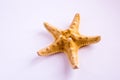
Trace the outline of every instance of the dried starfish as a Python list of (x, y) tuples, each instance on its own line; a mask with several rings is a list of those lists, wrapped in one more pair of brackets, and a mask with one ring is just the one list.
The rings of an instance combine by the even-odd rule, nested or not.
[(72, 22), (69, 28), (70, 29), (65, 30), (61, 30), (56, 28), (52, 25), (46, 22), (45, 21), (44, 25), (49, 32), (52, 33), (52, 34), (55, 39), (53, 43), (46, 48), (42, 49), (37, 52), (38, 54), (38, 55), (42, 56), (46, 56), (54, 54), (60, 52), (64, 52), (68, 58), (73, 68), (74, 69), (80, 68), (79, 67), (78, 60), (78, 52), (79, 48), (84, 47), (82, 46), (86, 46), (90, 44), (96, 43), (100, 41), (100, 36), (92, 36), (90, 37), (82, 35), (79, 33), (79, 29), (77, 28), (79, 28), (80, 16), (78, 13), (76, 13)]

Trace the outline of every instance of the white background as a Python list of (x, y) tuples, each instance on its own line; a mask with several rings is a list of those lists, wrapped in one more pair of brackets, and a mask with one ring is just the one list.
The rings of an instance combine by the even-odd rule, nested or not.
[[(120, 80), (120, 0), (0, 0), (0, 80)], [(63, 29), (67, 29), (71, 22), (73, 18), (73, 17), (77, 12), (81, 14), (80, 32), (85, 35), (101, 35), (101, 41), (97, 44), (86, 47), (83, 48), (79, 50), (79, 57), (80, 69), (73, 70), (69, 64), (68, 61), (67, 57), (62, 53), (50, 56), (45, 57), (37, 56), (36, 52), (40, 49), (41, 49), (47, 46), (53, 41), (53, 37), (49, 33), (43, 26), (43, 22), (46, 21), (54, 25), (59, 28)]]

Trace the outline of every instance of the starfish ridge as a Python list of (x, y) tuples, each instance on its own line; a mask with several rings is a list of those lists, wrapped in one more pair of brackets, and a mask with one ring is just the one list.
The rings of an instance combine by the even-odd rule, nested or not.
[(54, 54), (60, 52), (64, 52), (68, 58), (68, 59), (71, 64), (74, 70), (75, 69), (79, 68), (78, 57), (78, 52), (79, 48), (83, 47), (84, 46), (90, 45), (91, 44), (96, 43), (100, 41), (100, 36), (87, 36), (81, 35), (79, 32), (79, 28), (78, 30), (80, 21), (80, 15), (77, 13), (76, 13), (72, 22), (69, 28), (70, 29), (64, 30), (58, 29), (56, 28), (52, 25), (46, 22), (45, 21), (44, 25), (48, 31), (52, 34), (55, 39), (53, 43), (51, 44), (46, 48), (42, 49), (37, 52), (38, 54), (38, 55), (42, 56), (46, 56)]

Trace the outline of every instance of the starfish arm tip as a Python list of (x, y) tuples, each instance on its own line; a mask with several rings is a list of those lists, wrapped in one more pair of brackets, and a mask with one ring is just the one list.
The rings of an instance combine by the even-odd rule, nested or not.
[(49, 23), (47, 22), (43, 22), (44, 25)]
[(51, 54), (46, 52), (48, 51), (42, 50), (41, 50), (37, 52), (37, 55), (40, 56), (47, 56)]
[(40, 56), (41, 56), (39, 51), (37, 51), (37, 55)]
[(37, 55), (40, 56), (47, 56), (48, 54), (47, 55), (47, 50), (46, 49), (42, 49), (38, 51), (37, 50)]
[(79, 69), (79, 65), (73, 65), (73, 67), (72, 65), (73, 69)]
[(97, 36), (96, 38), (96, 42), (99, 42), (101, 40), (101, 36)]
[(46, 22), (43, 23), (46, 28), (49, 24)]
[(80, 16), (80, 14), (78, 13), (74, 14), (77, 16)]

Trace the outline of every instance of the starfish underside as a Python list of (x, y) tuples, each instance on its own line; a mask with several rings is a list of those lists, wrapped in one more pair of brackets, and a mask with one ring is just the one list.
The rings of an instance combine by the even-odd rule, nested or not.
[(74, 69), (75, 69), (79, 68), (78, 57), (78, 52), (79, 48), (83, 47), (84, 46), (90, 45), (91, 44), (96, 43), (100, 41), (100, 36), (85, 36), (80, 34), (79, 31), (80, 15), (77, 13), (76, 13), (72, 22), (69, 28), (70, 29), (64, 30), (58, 29), (56, 28), (52, 25), (46, 22), (45, 21), (44, 25), (48, 31), (52, 34), (55, 39), (53, 43), (51, 44), (46, 48), (42, 49), (37, 52), (38, 54), (38, 55), (42, 56), (46, 56), (54, 54), (60, 52), (64, 52), (68, 58), (69, 61), (73, 68)]

